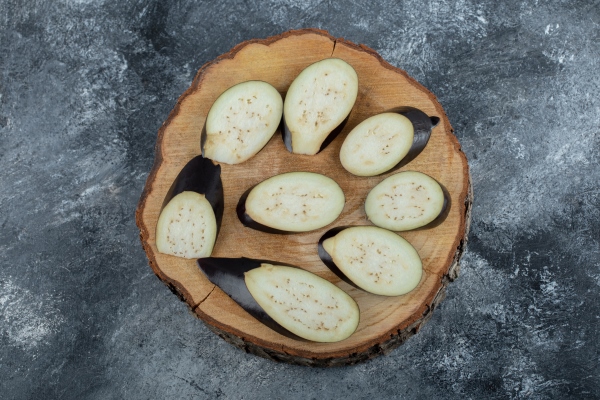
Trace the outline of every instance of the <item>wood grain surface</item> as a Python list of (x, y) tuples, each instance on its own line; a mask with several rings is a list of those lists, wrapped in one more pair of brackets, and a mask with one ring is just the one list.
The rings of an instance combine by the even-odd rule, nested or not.
[[(149, 176), (136, 213), (142, 243), (154, 272), (204, 321), (220, 336), (249, 352), (280, 361), (315, 366), (328, 366), (355, 363), (389, 351), (417, 331), (443, 297), (445, 286), (456, 277), (468, 229), (471, 195), (467, 161), (441, 106), (432, 94), (403, 71), (388, 64), (371, 49), (332, 37), (322, 30), (289, 31), (267, 39), (244, 42), (200, 69), (191, 86), (181, 97), (158, 134), (155, 163)], [(229, 87), (246, 80), (263, 80), (273, 85), (284, 97), (288, 87), (300, 71), (312, 63), (330, 57), (339, 57), (354, 67), (359, 77), (358, 98), (343, 132), (322, 152), (312, 157), (288, 153), (278, 130), (262, 151), (246, 162), (236, 165), (221, 164), (225, 197), (225, 210), (221, 229), (212, 255), (216, 257), (246, 257), (276, 260), (299, 266), (333, 282), (353, 297), (361, 309), (361, 319), (357, 331), (348, 339), (335, 343), (316, 343), (289, 339), (262, 325), (206, 279), (194, 261), (157, 253), (155, 245), (156, 223), (166, 194), (177, 174), (189, 160), (200, 153), (200, 134), (209, 109), (218, 96)], [(418, 157), (399, 170), (421, 171), (437, 179), (451, 194), (450, 211), (441, 225), (399, 233), (415, 247), (423, 261), (424, 275), (418, 287), (404, 296), (386, 297), (369, 294), (340, 281), (320, 260), (317, 254), (317, 243), (322, 234), (334, 226), (370, 224), (364, 212), (364, 201), (370, 189), (394, 172), (367, 178), (356, 177), (345, 170), (339, 160), (339, 151), (346, 134), (359, 123), (370, 116), (398, 106), (412, 106), (442, 120), (433, 130), (428, 145)], [(312, 232), (288, 235), (267, 234), (243, 227), (237, 218), (235, 208), (239, 198), (246, 189), (271, 176), (289, 171), (310, 171), (324, 174), (337, 181), (346, 195), (346, 204), (341, 215), (333, 224)]]

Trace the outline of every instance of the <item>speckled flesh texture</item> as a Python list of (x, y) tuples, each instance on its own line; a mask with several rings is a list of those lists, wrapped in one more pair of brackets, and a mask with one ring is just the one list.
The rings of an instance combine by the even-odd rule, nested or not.
[(357, 125), (348, 135), (342, 145), (340, 152), (340, 160), (344, 168), (351, 173), (358, 176), (375, 176), (387, 171), (394, 167), (407, 155), (413, 144), (414, 130), (411, 121), (403, 115), (395, 113), (382, 113), (369, 118)]
[(262, 264), (259, 268), (253, 269), (245, 273), (245, 281), (248, 289), (254, 298), (271, 318), (291, 332), (305, 339), (318, 342), (336, 342), (348, 338), (357, 328), (360, 316), (358, 306), (354, 300), (342, 290), (328, 281), (316, 275), (301, 269), (269, 264)]
[(244, 162), (260, 151), (266, 144), (276, 131), (282, 118), (283, 102), (282, 97), (272, 85), (261, 81), (248, 81), (236, 85), (228, 89), (219, 96), (209, 111), (201, 139), (202, 154), (206, 157), (215, 161), (230, 164), (236, 164)]
[(314, 230), (328, 225), (336, 219), (344, 208), (345, 198), (343, 191), (333, 179), (320, 174), (304, 172), (292, 172), (272, 177), (260, 183), (250, 190), (243, 204), (243, 213), (259, 224), (284, 232), (302, 232)]
[(395, 174), (385, 179), (370, 191), (365, 202), (365, 209), (367, 216), (372, 223), (383, 228), (395, 231), (404, 231), (418, 228), (426, 225), (435, 220), (444, 211), (445, 199), (445, 193), (437, 181), (425, 174), (414, 171), (407, 171)]
[(322, 246), (342, 273), (346, 275), (352, 282), (362, 289), (374, 294), (388, 296), (397, 296), (405, 294), (413, 290), (420, 282), (422, 275), (422, 263), (418, 253), (410, 243), (396, 234), (385, 229), (371, 226), (349, 227), (334, 236), (323, 241)]
[(186, 191), (174, 196), (162, 210), (158, 220), (156, 231), (156, 245), (159, 252), (175, 256), (192, 259), (210, 256), (217, 236), (217, 222), (211, 205), (204, 195), (190, 191)]
[(323, 143), (334, 129), (344, 121), (352, 109), (358, 95), (358, 78), (356, 73), (350, 65), (340, 59), (330, 58), (313, 64), (302, 71), (291, 84), (285, 98), (284, 107), (284, 121), (287, 129), (290, 133), (292, 152), (298, 154), (314, 155), (320, 151)]

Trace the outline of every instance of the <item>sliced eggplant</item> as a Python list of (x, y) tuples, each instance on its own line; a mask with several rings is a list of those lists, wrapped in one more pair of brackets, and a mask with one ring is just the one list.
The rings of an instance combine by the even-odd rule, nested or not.
[(236, 164), (244, 162), (255, 155), (264, 147), (275, 132), (280, 124), (282, 116), (283, 102), (281, 95), (272, 85), (261, 81), (248, 81), (236, 85), (228, 89), (219, 96), (212, 106), (208, 114), (201, 137), (201, 147), (203, 156), (216, 161), (228, 164)]
[(319, 255), (326, 265), (334, 264), (337, 269), (336, 273), (340, 272), (357, 286), (366, 291), (374, 294), (388, 296), (397, 296), (405, 294), (413, 290), (420, 282), (423, 270), (421, 260), (417, 252), (411, 244), (396, 234), (385, 229), (372, 226), (356, 226), (327, 232), (319, 242)]
[(374, 224), (380, 227), (394, 231), (402, 231), (414, 229), (430, 224), (439, 217), (444, 215), (445, 210), (449, 202), (449, 195), (436, 180), (423, 173), (412, 171), (407, 171), (395, 174), (383, 180), (369, 192), (365, 204), (365, 209), (368, 219)]
[(284, 104), (284, 142), (289, 151), (298, 154), (314, 155), (323, 149), (341, 129), (335, 129), (345, 122), (356, 101), (358, 90), (358, 77), (354, 69), (342, 59), (330, 58), (314, 63), (306, 68), (297, 76), (288, 89)]
[(199, 266), (213, 283), (218, 286), (243, 308), (260, 321), (278, 332), (295, 339), (299, 338), (319, 342), (336, 342), (346, 339), (356, 330), (359, 320), (359, 309), (355, 301), (343, 291), (328, 281), (302, 269), (259, 260), (246, 259), (206, 258), (198, 260)]
[(323, 175), (307, 172), (291, 172), (274, 176), (249, 189), (240, 199), (237, 208), (237, 213), (240, 220), (245, 226), (270, 233), (280, 233), (303, 232), (318, 229), (331, 223), (339, 216), (345, 206), (345, 199), (343, 191), (335, 181)]
[(159, 252), (185, 258), (193, 258), (206, 257), (211, 254), (217, 235), (217, 223), (212, 207), (203, 194), (187, 191), (179, 194), (171, 199), (162, 211), (158, 220), (156, 231), (156, 245)]
[(351, 173), (358, 176), (375, 176), (387, 171), (397, 165), (408, 152), (412, 145), (414, 134), (413, 127), (409, 119), (398, 113), (382, 113), (369, 118), (357, 125), (348, 135), (342, 145), (340, 152), (340, 160), (344, 168)]
[(429, 139), (432, 129), (439, 121), (438, 117), (429, 117), (420, 110), (409, 107), (401, 107), (371, 117), (362, 122), (353, 129), (345, 139), (340, 151), (340, 160), (344, 168), (354, 175), (361, 176), (373, 176), (381, 174), (390, 170), (402, 163), (404, 165), (418, 155), (426, 145)]
[(165, 198), (156, 229), (156, 244), (158, 252), (185, 258), (197, 258), (206, 257), (211, 254), (220, 226), (224, 209), (224, 201), (223, 188), (220, 176), (220, 166), (216, 165), (210, 160), (198, 155), (187, 163), (175, 180)]

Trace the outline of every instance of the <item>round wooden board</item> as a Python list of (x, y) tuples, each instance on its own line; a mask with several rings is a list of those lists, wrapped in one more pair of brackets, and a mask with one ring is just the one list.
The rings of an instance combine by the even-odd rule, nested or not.
[[(142, 243), (154, 272), (218, 335), (249, 352), (276, 360), (305, 365), (324, 366), (351, 364), (385, 353), (400, 344), (419, 329), (443, 297), (446, 285), (455, 278), (468, 229), (471, 195), (467, 161), (441, 106), (430, 92), (401, 70), (390, 65), (371, 49), (331, 37), (327, 32), (310, 29), (288, 32), (270, 38), (245, 42), (200, 69), (191, 86), (182, 96), (159, 132), (156, 147), (156, 158), (140, 200), (136, 215)], [(271, 84), (284, 96), (293, 79), (308, 65), (329, 57), (341, 58), (354, 67), (359, 77), (358, 98), (343, 132), (322, 152), (314, 156), (295, 155), (286, 151), (279, 131), (259, 154), (240, 165), (221, 165), (225, 199), (225, 210), (221, 228), (212, 257), (245, 257), (276, 260), (301, 267), (335, 283), (355, 299), (361, 311), (361, 319), (357, 331), (348, 339), (335, 343), (317, 343), (293, 340), (276, 333), (254, 319), (204, 276), (194, 261), (157, 253), (155, 245), (155, 227), (166, 194), (177, 174), (189, 160), (200, 153), (200, 134), (209, 109), (217, 97), (227, 88), (246, 80), (262, 80)], [(341, 167), (338, 154), (345, 135), (363, 119), (397, 106), (412, 106), (442, 120), (433, 130), (428, 145), (420, 155), (401, 169), (421, 171), (433, 177), (443, 184), (451, 195), (451, 209), (444, 222), (435, 227), (399, 233), (417, 249), (423, 261), (424, 275), (418, 287), (407, 295), (396, 297), (376, 296), (357, 289), (338, 279), (320, 260), (317, 254), (317, 242), (324, 232), (334, 226), (370, 224), (364, 213), (364, 201), (371, 188), (394, 172), (368, 178), (358, 178)], [(346, 205), (340, 217), (331, 225), (313, 232), (277, 236), (243, 227), (234, 212), (238, 199), (247, 188), (271, 176), (290, 171), (308, 171), (321, 173), (335, 179), (346, 194)]]

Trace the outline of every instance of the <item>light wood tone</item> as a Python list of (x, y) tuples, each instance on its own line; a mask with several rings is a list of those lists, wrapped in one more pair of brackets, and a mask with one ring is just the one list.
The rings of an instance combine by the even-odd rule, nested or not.
[[(456, 275), (467, 232), (471, 198), (467, 162), (443, 109), (432, 94), (402, 71), (383, 61), (373, 50), (331, 37), (324, 30), (289, 31), (268, 39), (245, 42), (200, 69), (191, 86), (182, 96), (158, 134), (155, 163), (147, 181), (136, 215), (142, 243), (154, 272), (220, 336), (249, 352), (276, 360), (315, 366), (350, 364), (387, 352), (416, 332), (443, 296), (445, 287)], [(262, 80), (268, 82), (284, 95), (295, 76), (309, 64), (331, 56), (341, 58), (354, 67), (359, 77), (359, 91), (357, 100), (344, 131), (323, 151), (315, 156), (294, 155), (286, 151), (279, 130), (258, 155), (239, 165), (221, 165), (225, 197), (225, 210), (221, 229), (213, 253), (217, 257), (247, 257), (277, 260), (304, 268), (332, 281), (356, 299), (361, 311), (361, 321), (356, 332), (343, 342), (325, 344), (295, 341), (272, 331), (254, 319), (204, 277), (194, 260), (186, 260), (158, 253), (155, 246), (155, 227), (164, 197), (177, 174), (190, 159), (199, 154), (200, 134), (208, 111), (215, 99), (227, 88), (247, 80)], [(399, 233), (417, 249), (423, 261), (425, 273), (418, 287), (407, 295), (396, 297), (375, 296), (347, 285), (326, 268), (317, 256), (317, 241), (332, 226), (369, 224), (364, 211), (364, 201), (370, 189), (391, 174), (365, 178), (355, 177), (343, 169), (339, 160), (339, 151), (344, 138), (351, 129), (368, 117), (397, 106), (413, 106), (441, 119), (424, 151), (401, 170), (417, 170), (432, 176), (446, 187), (451, 196), (451, 209), (445, 221), (437, 227)], [(238, 199), (247, 188), (271, 176), (289, 171), (309, 171), (325, 174), (338, 182), (346, 195), (346, 205), (340, 217), (331, 225), (313, 232), (289, 235), (272, 235), (243, 227), (236, 216), (235, 209)]]

